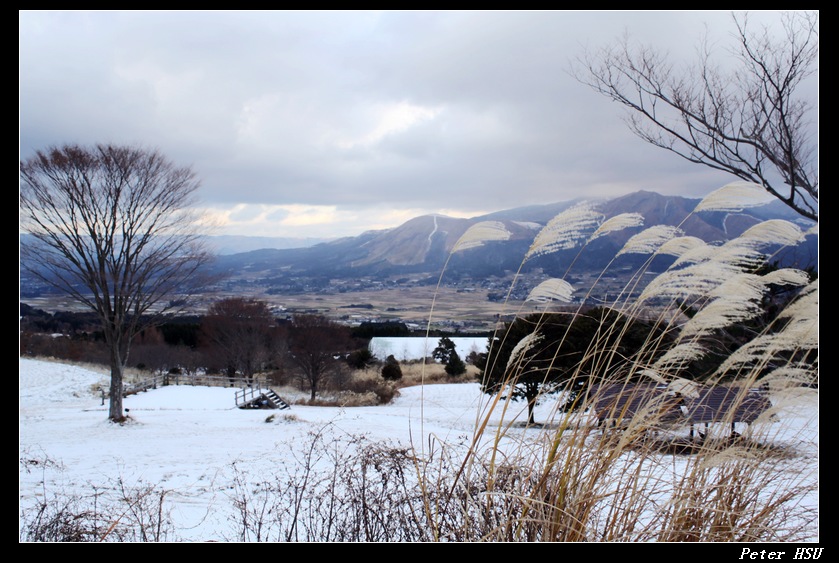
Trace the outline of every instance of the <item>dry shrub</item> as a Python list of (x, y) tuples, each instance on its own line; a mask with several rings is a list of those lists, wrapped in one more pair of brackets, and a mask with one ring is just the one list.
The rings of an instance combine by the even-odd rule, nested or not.
[(343, 378), (340, 388), (326, 391), (319, 393), (318, 397), (313, 401), (308, 398), (301, 397), (295, 401), (295, 404), (311, 406), (340, 406), (345, 407), (382, 405), (390, 402), (399, 394), (394, 382), (387, 381), (381, 378), (375, 369), (367, 369), (354, 371)]
[(293, 387), (296, 381), (296, 377), (292, 371), (283, 369), (284, 370), (275, 370), (264, 374), (269, 385), (281, 387), (287, 387), (289, 388)]
[(368, 406), (373, 406), (379, 403), (379, 399), (376, 393), (370, 391), (366, 392), (340, 391), (335, 397), (335, 401), (338, 405), (347, 407)]
[(467, 365), (467, 370), (466, 374), (455, 377), (448, 375), (445, 371), (445, 366), (432, 360), (424, 360), (405, 362), (400, 364), (403, 376), (398, 382), (399, 387), (407, 387), (425, 384), (460, 383), (477, 381), (479, 370), (475, 366)]
[[(176, 539), (175, 531), (166, 500), (169, 491), (150, 484), (138, 483), (131, 485), (119, 478), (112, 482), (95, 487), (91, 486), (89, 491), (81, 493), (63, 489), (45, 477), (42, 495), (20, 501), (19, 538), (20, 542), (163, 542)], [(20, 460), (21, 471), (30, 471), (34, 468), (54, 468), (60, 473), (64, 468), (50, 459), (25, 454)]]

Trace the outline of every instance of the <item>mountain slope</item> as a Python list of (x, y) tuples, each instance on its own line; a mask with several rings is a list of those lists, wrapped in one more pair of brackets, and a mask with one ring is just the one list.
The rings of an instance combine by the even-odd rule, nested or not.
[[(638, 255), (623, 256), (618, 260), (612, 260), (626, 241), (642, 229), (657, 225), (679, 226), (686, 235), (697, 237), (709, 243), (719, 243), (738, 236), (746, 229), (766, 219), (779, 218), (799, 223), (805, 229), (812, 224), (802, 220), (779, 202), (737, 213), (706, 212), (691, 214), (700, 200), (640, 191), (620, 197), (592, 202), (606, 219), (622, 213), (638, 213), (644, 217), (644, 226), (623, 230), (599, 238), (581, 249), (570, 249), (522, 261), (535, 237), (551, 219), (576, 204), (580, 200), (509, 209), (467, 219), (433, 215), (416, 217), (395, 228), (368, 232), (306, 247), (279, 249), (269, 248), (218, 256), (210, 268), (226, 280), (221, 286), (232, 291), (245, 291), (252, 286), (271, 293), (315, 293), (328, 287), (373, 287), (403, 279), (435, 284), (444, 270), (446, 284), (510, 276), (514, 274), (564, 277), (573, 263), (575, 275), (600, 274), (608, 264), (617, 272), (630, 270), (644, 259)], [(468, 228), (482, 221), (500, 221), (510, 233), (509, 240), (489, 242), (478, 248), (451, 254), (453, 247)], [(774, 258), (783, 265), (818, 266), (818, 237), (809, 237), (805, 243)], [(21, 277), (21, 295), (37, 296), (48, 289), (35, 280)], [(667, 263), (659, 260), (652, 269), (666, 267)]]
[[(266, 250), (220, 257), (216, 266), (229, 273), (246, 272), (264, 272), (266, 276), (285, 278), (292, 276), (329, 276), (335, 278), (385, 277), (421, 273), (438, 274), (448, 258), (447, 272), (454, 277), (495, 275), (506, 270), (516, 270), (534, 237), (549, 220), (575, 203), (575, 201), (510, 209), (468, 219), (431, 215), (416, 217), (393, 229), (369, 232), (305, 248), (282, 250)], [(714, 213), (690, 214), (700, 200), (640, 191), (622, 197), (596, 202), (597, 209), (607, 218), (623, 213), (638, 213), (644, 217), (644, 228), (656, 225), (679, 226), (687, 235), (697, 237), (707, 242), (721, 242), (738, 235), (751, 226), (770, 217), (798, 220), (781, 205), (734, 213)], [(472, 225), (486, 220), (499, 221), (512, 233), (509, 240), (492, 242), (478, 249), (464, 251), (450, 257), (450, 252), (463, 233)], [(629, 237), (642, 228), (624, 230), (599, 240), (586, 249), (585, 254), (575, 258), (576, 266), (594, 270), (605, 265)], [(527, 268), (548, 268), (560, 261), (555, 256), (545, 259), (532, 261)]]

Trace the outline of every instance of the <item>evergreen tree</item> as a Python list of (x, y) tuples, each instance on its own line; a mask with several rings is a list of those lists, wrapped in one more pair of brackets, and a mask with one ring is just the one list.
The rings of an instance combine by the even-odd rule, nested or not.
[(449, 337), (441, 337), (437, 346), (432, 353), (434, 359), (444, 364), (446, 373), (451, 376), (455, 377), (466, 373), (466, 365), (458, 355), (454, 342)]
[(367, 368), (371, 363), (375, 361), (375, 357), (369, 349), (370, 348), (360, 348), (350, 353), (347, 357), (347, 363), (351, 368), (359, 370)]
[(477, 365), (481, 370), (482, 389), (487, 393), (507, 392), (513, 400), (527, 400), (530, 423), (534, 422), (534, 408), (539, 397), (546, 393), (565, 392), (563, 408), (569, 411), (581, 404), (575, 399), (591, 385), (607, 379), (630, 374), (630, 365), (649, 363), (667, 347), (650, 345), (658, 339), (667, 337), (652, 325), (643, 321), (630, 318), (612, 309), (598, 307), (585, 312), (571, 313), (535, 314), (516, 319), (507, 325), (501, 336), (490, 340), (488, 353), (482, 354)]
[(381, 372), (382, 377), (387, 380), (392, 381), (398, 380), (402, 378), (402, 372), (398, 361), (393, 355), (389, 355), (386, 359)]

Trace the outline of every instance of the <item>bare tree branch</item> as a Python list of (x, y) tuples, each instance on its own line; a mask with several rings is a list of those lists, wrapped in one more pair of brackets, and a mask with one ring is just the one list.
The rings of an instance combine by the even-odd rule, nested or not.
[(213, 303), (202, 320), (201, 331), (210, 346), (210, 356), (215, 358), (225, 369), (229, 378), (233, 380), (238, 372), (250, 381), (257, 372), (262, 371), (276, 351), (281, 333), (277, 326), (277, 321), (266, 302), (256, 299), (240, 297), (229, 297)]
[(98, 315), (110, 353), (111, 371), (109, 419), (119, 421), (124, 418), (122, 406), (122, 375), (132, 338), (187, 296), (197, 286), (199, 269), (209, 260), (192, 206), (199, 183), (192, 169), (177, 167), (156, 151), (109, 145), (86, 147), (68, 145), (39, 152), (20, 166), (20, 230), (30, 235), (21, 239), (21, 268), (50, 286), (66, 294)]
[(740, 179), (762, 185), (768, 192), (804, 217), (818, 221), (818, 155), (810, 115), (813, 108), (809, 101), (795, 96), (802, 82), (817, 72), (818, 52), (818, 12), (793, 12), (782, 16), (783, 37), (775, 38), (766, 27), (756, 30), (750, 27), (747, 16), (733, 16), (736, 29), (734, 47), (730, 53), (738, 65), (733, 69), (726, 69), (713, 62), (713, 53), (706, 40), (701, 46), (698, 63), (681, 71), (676, 71), (665, 55), (650, 47), (633, 45), (627, 35), (612, 45), (582, 56), (572, 71), (576, 78), (596, 91), (625, 106), (629, 111), (627, 125), (638, 137), (655, 146), (668, 150), (689, 161), (732, 174)]
[(294, 316), (289, 334), (289, 358), (300, 369), (303, 380), (309, 385), (311, 402), (315, 400), (322, 384), (334, 369), (342, 363), (336, 357), (349, 352), (354, 348), (348, 329), (322, 315), (312, 314), (299, 314)]

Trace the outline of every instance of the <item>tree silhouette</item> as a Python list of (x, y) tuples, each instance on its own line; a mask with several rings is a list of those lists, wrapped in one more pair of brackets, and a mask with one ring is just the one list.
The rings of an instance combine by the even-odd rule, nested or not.
[(401, 367), (397, 359), (392, 355), (388, 355), (382, 367), (381, 374), (384, 379), (391, 381), (395, 381), (401, 379), (403, 375), (401, 369)]
[(203, 285), (196, 275), (210, 257), (204, 247), (193, 205), (199, 183), (191, 168), (176, 166), (156, 151), (124, 146), (102, 145), (88, 147), (66, 145), (45, 150), (20, 163), (20, 230), (29, 236), (22, 236), (20, 246), (21, 269), (60, 291), (95, 313), (99, 321), (108, 350), (110, 367), (109, 420), (124, 421), (122, 398), (123, 370), (128, 358), (132, 338), (146, 327), (159, 323), (165, 314), (181, 307), (192, 292)]
[(274, 353), (279, 333), (275, 318), (266, 302), (252, 298), (230, 297), (213, 303), (209, 308), (201, 323), (201, 333), (207, 345), (208, 355), (216, 359), (224, 368), (231, 382), (239, 372), (250, 381), (256, 372), (261, 371)]
[(689, 161), (730, 173), (743, 180), (761, 185), (765, 190), (804, 217), (818, 221), (818, 133), (812, 119), (813, 101), (800, 96), (799, 88), (805, 80), (818, 71), (818, 11), (797, 11), (781, 15), (782, 37), (774, 37), (768, 26), (755, 30), (746, 16), (733, 17), (736, 29), (735, 44), (731, 50), (735, 65), (727, 70), (713, 60), (710, 46), (703, 44), (699, 59), (694, 66), (677, 71), (664, 53), (647, 46), (633, 46), (628, 37), (595, 52), (584, 54), (572, 72), (583, 83), (628, 108), (628, 126), (642, 140), (671, 152)]
[(354, 348), (354, 343), (350, 335), (349, 328), (339, 324), (322, 315), (304, 314), (305, 315), (294, 315), (289, 332), (289, 358), (300, 370), (303, 379), (309, 387), (311, 401), (315, 399), (324, 379), (344, 363), (342, 356), (351, 352)]
[(449, 338), (444, 336), (439, 339), (437, 347), (433, 350), (432, 355), (436, 360), (444, 364), (446, 373), (451, 376), (458, 376), (464, 374), (467, 370), (466, 365), (457, 353), (455, 343)]
[[(584, 312), (570, 313), (539, 313), (517, 318), (507, 325), (500, 335), (491, 338), (487, 353), (481, 355), (477, 366), (481, 369), (482, 390), (487, 393), (506, 393), (514, 400), (523, 400), (527, 402), (530, 423), (534, 423), (534, 409), (540, 396), (550, 393), (564, 392), (563, 409), (574, 409), (580, 404), (576, 399), (593, 383), (630, 374), (629, 365), (646, 365), (663, 353), (670, 336), (650, 323), (628, 317), (612, 309), (597, 307)], [(658, 341), (661, 345), (650, 345)]]

